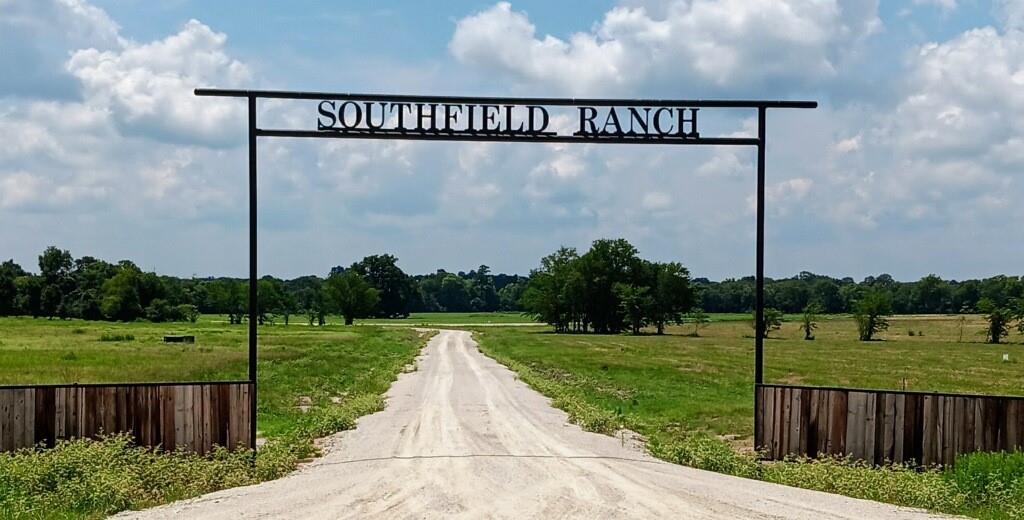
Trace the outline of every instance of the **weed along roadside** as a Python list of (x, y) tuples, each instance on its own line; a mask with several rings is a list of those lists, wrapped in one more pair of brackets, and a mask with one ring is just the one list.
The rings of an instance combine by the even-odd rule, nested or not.
[[(945, 513), (995, 519), (1024, 517), (1024, 454), (1019, 452), (962, 454), (953, 468), (888, 465), (875, 466), (840, 458), (807, 459), (793, 458), (778, 462), (762, 461), (752, 450), (752, 390), (749, 368), (741, 362), (750, 358), (750, 340), (743, 338), (745, 322), (717, 321), (700, 330), (700, 337), (688, 337), (691, 327), (672, 327), (667, 336), (581, 335), (552, 334), (547, 328), (475, 328), (473, 332), (482, 352), (515, 371), (520, 379), (547, 397), (586, 430), (613, 435), (623, 428), (639, 433), (653, 456), (672, 462), (731, 475)], [(798, 323), (786, 321), (766, 344), (768, 380), (792, 380), (818, 385), (839, 381), (854, 387), (881, 388), (897, 384), (962, 393), (1019, 393), (1021, 366), (1002, 362), (1000, 355), (976, 339), (969, 343), (957, 343), (957, 317), (923, 319), (899, 316), (893, 321), (916, 332), (912, 338), (900, 332), (867, 347), (862, 342), (838, 340), (856, 335), (856, 323), (845, 317), (820, 322), (815, 343), (804, 341)], [(984, 328), (983, 320), (976, 318), (967, 325), (973, 329)]]
[[(101, 440), (72, 440), (47, 450), (25, 450), (0, 456), (0, 518), (98, 518), (123, 510), (149, 507), (230, 487), (252, 484), (290, 474), (299, 462), (317, 454), (314, 439), (354, 427), (358, 417), (384, 408), (382, 395), (401, 371), (411, 364), (432, 333), (397, 328), (325, 326), (316, 328), (272, 327), (260, 334), (266, 339), (260, 358), (260, 391), (258, 407), (261, 444), (254, 460), (251, 452), (219, 449), (206, 457), (184, 452), (167, 453), (134, 446), (128, 435), (113, 435)], [(75, 374), (90, 374), (105, 366), (118, 366), (127, 359), (163, 359), (162, 363), (134, 364), (196, 378), (216, 379), (244, 370), (244, 329), (206, 321), (195, 328), (196, 341), (205, 351), (165, 351), (158, 327), (142, 323), (122, 324), (60, 323), (0, 318), (5, 335), (0, 354), (5, 359), (24, 351), (10, 345), (30, 341), (36, 361), (59, 359), (60, 363), (82, 366)], [(94, 348), (87, 342), (71, 351), (65, 337), (102, 337), (106, 334), (129, 335), (134, 334), (133, 347), (111, 349), (109, 342)], [(15, 374), (12, 366), (1, 363), (0, 376), (9, 381), (22, 377), (59, 377), (62, 371), (44, 362), (36, 363), (41, 372)], [(98, 377), (118, 377), (100, 372)], [(38, 334), (45, 328), (53, 334)]]

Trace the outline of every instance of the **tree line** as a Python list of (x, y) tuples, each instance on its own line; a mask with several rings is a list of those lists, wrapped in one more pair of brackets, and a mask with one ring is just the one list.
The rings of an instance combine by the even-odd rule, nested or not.
[[(840, 279), (808, 272), (802, 272), (795, 277), (781, 279), (766, 279), (765, 288), (766, 306), (788, 313), (799, 313), (810, 304), (820, 305), (822, 312), (828, 314), (855, 313), (857, 303), (870, 293), (879, 293), (889, 301), (895, 314), (945, 314), (986, 312), (982, 308), (984, 300), (1003, 308), (1024, 296), (1024, 277), (1001, 275), (983, 279), (945, 280), (935, 275), (928, 275), (916, 281), (906, 282), (897, 281), (887, 274), (867, 277), (860, 282), (848, 277)], [(715, 282), (701, 277), (692, 281), (701, 296), (701, 306), (708, 312), (747, 312), (754, 308), (755, 280), (752, 276)]]
[[(659, 331), (689, 313), (691, 319), (706, 312), (750, 312), (754, 306), (754, 277), (715, 281), (694, 277), (679, 263), (659, 263), (640, 259), (634, 246), (621, 240), (597, 240), (585, 254), (565, 247), (542, 259), (541, 266), (525, 276), (492, 273), (486, 264), (468, 272), (437, 272), (411, 276), (398, 267), (398, 258), (385, 254), (368, 256), (347, 266), (336, 266), (325, 276), (310, 275), (287, 280), (266, 276), (258, 281), (260, 300), (257, 318), (261, 323), (280, 320), (287, 323), (296, 316), (315, 324), (346, 309), (349, 317), (400, 318), (412, 312), (462, 312), (523, 311), (563, 331), (610, 333), (652, 326)], [(144, 271), (128, 259), (113, 263), (89, 256), (74, 258), (69, 251), (50, 246), (38, 258), (38, 272), (31, 273), (10, 259), (0, 265), (0, 315), (27, 315), (39, 317), (129, 321), (139, 319), (158, 321), (196, 320), (201, 313), (223, 314), (234, 324), (248, 318), (248, 281), (236, 278), (178, 278)], [(787, 313), (851, 314), (864, 317), (865, 337), (869, 338), (886, 323), (871, 317), (892, 314), (983, 313), (990, 318), (990, 337), (997, 341), (1013, 328), (1024, 327), (1024, 278), (1006, 275), (959, 281), (929, 275), (913, 282), (899, 282), (886, 273), (859, 281), (804, 272), (790, 278), (766, 280), (766, 307)]]
[[(0, 316), (25, 315), (36, 317), (123, 321), (143, 319), (153, 321), (196, 321), (201, 313), (225, 314), (231, 323), (242, 323), (248, 316), (248, 280), (235, 278), (182, 278), (146, 272), (127, 259), (114, 263), (88, 256), (75, 259), (69, 251), (50, 246), (38, 258), (38, 273), (29, 272), (11, 259), (0, 264)], [(346, 267), (336, 266), (324, 277), (310, 275), (287, 280), (266, 276), (258, 281), (259, 307), (256, 313), (260, 323), (280, 320), (286, 323), (300, 315), (313, 324), (323, 324), (329, 314), (343, 314), (347, 319), (369, 317), (396, 318), (423, 311), (484, 312), (521, 310), (518, 301), (526, 285), (526, 278), (517, 275), (493, 274), (485, 264), (468, 272), (450, 273), (441, 269), (429, 275), (408, 275), (398, 267), (396, 257), (387, 254), (369, 256)]]

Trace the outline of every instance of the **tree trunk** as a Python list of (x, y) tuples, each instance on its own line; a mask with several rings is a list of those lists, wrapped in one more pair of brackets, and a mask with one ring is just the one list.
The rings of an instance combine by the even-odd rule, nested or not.
[(349, 326), (353, 325), (354, 320), (354, 316), (345, 315), (344, 320), (344, 325)]

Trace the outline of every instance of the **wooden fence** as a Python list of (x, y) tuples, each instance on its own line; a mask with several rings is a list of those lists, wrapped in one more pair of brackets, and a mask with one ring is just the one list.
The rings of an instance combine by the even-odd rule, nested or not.
[(913, 462), (925, 465), (952, 464), (958, 454), (976, 451), (992, 451), (1024, 449), (1024, 397), (1011, 397), (806, 387), (782, 385), (758, 385), (759, 398), (755, 418), (758, 428), (755, 443), (771, 459), (777, 460), (789, 455), (816, 457), (822, 455), (850, 456), (873, 464)]
[(97, 436), (101, 433), (130, 432), (138, 445), (161, 446), (167, 449), (181, 448), (207, 454), (216, 444), (231, 449), (250, 447), (250, 408), (251, 382), (200, 382), (195, 383), (162, 383), (71, 385), (44, 385), (0, 387), (0, 451), (11, 451), (36, 445), (52, 447), (56, 440)]

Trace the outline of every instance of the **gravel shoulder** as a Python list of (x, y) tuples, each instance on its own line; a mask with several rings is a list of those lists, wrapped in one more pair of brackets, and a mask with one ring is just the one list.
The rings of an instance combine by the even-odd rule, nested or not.
[(568, 423), (565, 413), (551, 407), (548, 400), (519, 381), (511, 371), (479, 352), (468, 331), (444, 330), (432, 338), (418, 360), (418, 370), (401, 376), (388, 392), (386, 410), (361, 418), (356, 429), (328, 438), (324, 456), (284, 478), (252, 486), (230, 489), (140, 512), (122, 513), (115, 518), (159, 519), (164, 518), (220, 519), (253, 518), (552, 518), (866, 519), (941, 518), (916, 510), (701, 471), (657, 460), (621, 439), (583, 431)]

